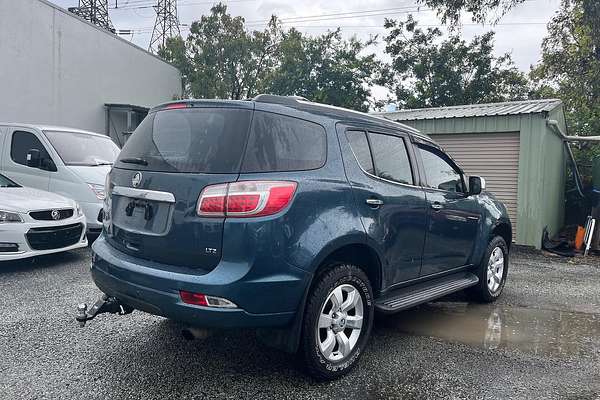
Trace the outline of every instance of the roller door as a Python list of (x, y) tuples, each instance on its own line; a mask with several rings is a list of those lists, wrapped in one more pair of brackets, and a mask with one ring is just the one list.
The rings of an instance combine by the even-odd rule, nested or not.
[(513, 241), (516, 237), (517, 225), (518, 166), (519, 158), (519, 148), (520, 144), (519, 133), (492, 133), (488, 134), (429, 135), (429, 136), (445, 149), (456, 161), (467, 174), (481, 176), (486, 179), (487, 189), (506, 205), (510, 217), (513, 225)]

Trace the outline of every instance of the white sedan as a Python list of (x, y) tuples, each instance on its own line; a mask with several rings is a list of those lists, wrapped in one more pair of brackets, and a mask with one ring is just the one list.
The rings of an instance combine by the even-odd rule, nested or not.
[(35, 189), (22, 187), (13, 181), (0, 174), (0, 261), (18, 259), (65, 251), (87, 246), (85, 217), (80, 207), (75, 201), (53, 193)]

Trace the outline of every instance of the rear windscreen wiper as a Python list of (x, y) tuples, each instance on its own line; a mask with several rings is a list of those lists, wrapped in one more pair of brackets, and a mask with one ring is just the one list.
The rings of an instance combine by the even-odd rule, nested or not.
[(148, 163), (145, 159), (135, 157), (137, 158), (125, 158), (118, 160), (124, 163), (136, 164), (146, 166), (148, 165)]

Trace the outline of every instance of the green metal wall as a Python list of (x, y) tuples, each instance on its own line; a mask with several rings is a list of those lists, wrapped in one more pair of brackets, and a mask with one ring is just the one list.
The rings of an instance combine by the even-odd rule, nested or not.
[(438, 119), (432, 120), (400, 121), (417, 129), (426, 134), (453, 134), (519, 132), (520, 136), (519, 171), (518, 185), (517, 208), (518, 228), (516, 238), (517, 244), (540, 248), (543, 229), (547, 226), (551, 236), (559, 231), (564, 221), (564, 192), (566, 177), (566, 155), (562, 141), (546, 124), (547, 119), (556, 119), (566, 133), (566, 128), (562, 106), (549, 113), (525, 114), (517, 115)]

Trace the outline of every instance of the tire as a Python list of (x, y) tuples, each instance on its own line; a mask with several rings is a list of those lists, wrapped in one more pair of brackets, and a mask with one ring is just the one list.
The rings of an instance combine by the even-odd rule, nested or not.
[[(499, 236), (495, 236), (490, 242), (485, 252), (481, 263), (475, 271), (479, 279), (479, 283), (468, 290), (473, 300), (483, 303), (490, 303), (496, 301), (501, 295), (505, 285), (508, 273), (509, 261), (509, 255), (508, 248), (504, 239)], [(498, 259), (499, 253), (497, 252), (501, 252), (502, 260)], [(496, 259), (496, 264), (490, 267), (490, 263), (494, 263)], [(501, 273), (501, 277), (497, 276)]]
[[(373, 322), (374, 308), (372, 289), (369, 280), (363, 271), (355, 265), (342, 264), (335, 266), (316, 278), (318, 280), (309, 295), (303, 321), (301, 345), (299, 350), (308, 373), (316, 379), (322, 381), (336, 379), (348, 373), (357, 363), (368, 342)], [(362, 312), (362, 322), (359, 328), (358, 319)], [(340, 294), (342, 299), (341, 303), (345, 310), (340, 310)], [(319, 327), (319, 322), (328, 327)]]

